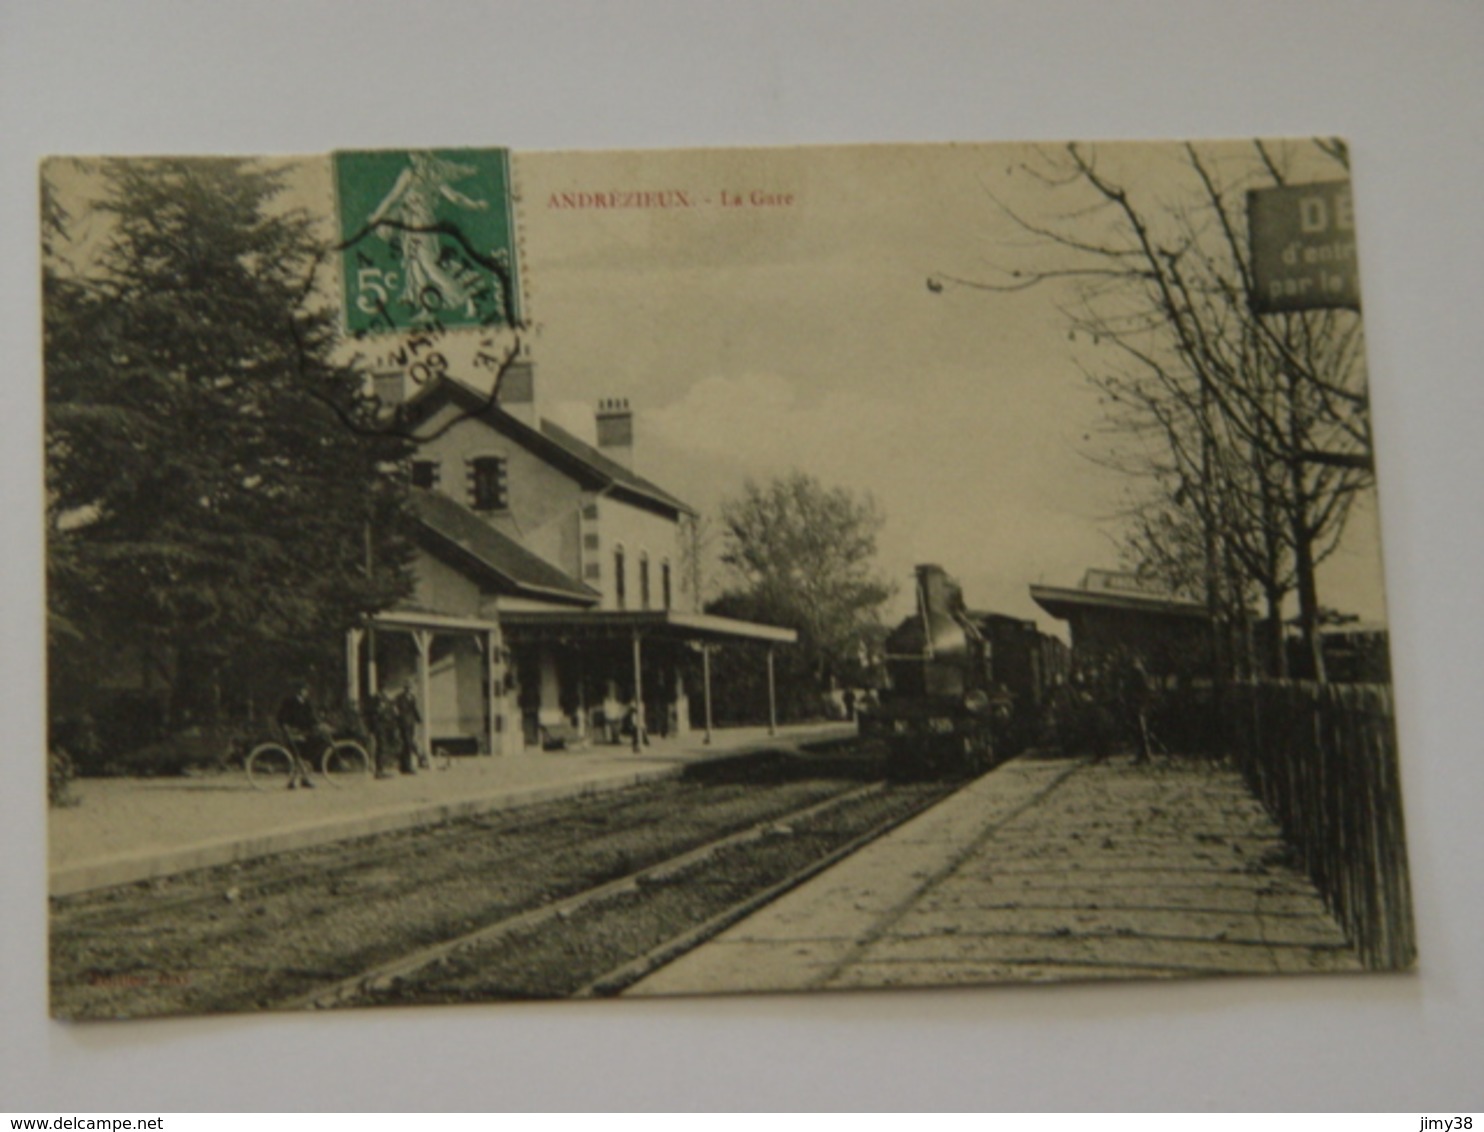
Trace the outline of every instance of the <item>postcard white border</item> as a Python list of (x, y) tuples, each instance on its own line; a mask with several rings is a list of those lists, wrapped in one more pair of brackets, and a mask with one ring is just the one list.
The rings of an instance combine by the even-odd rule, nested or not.
[[(5, 726), (0, 822), (0, 1094), (19, 1109), (65, 1112), (307, 1108), (737, 1108), (1400, 1109), (1434, 1113), (1479, 1102), (1477, 1055), (1484, 1046), (1484, 764), (1477, 707), (1481, 680), (1484, 424), (1484, 227), (1477, 218), (1484, 165), (1477, 107), (1484, 104), (1484, 9), (1468, 4), (1172, 0), (962, 4), (682, 3), (186, 5), (148, 2), (10, 3), (0, 15), (0, 267), (4, 511), (0, 555), (0, 698)], [(1354, 156), (1403, 767), (1423, 969), (1416, 977), (1319, 978), (612, 1004), (524, 1006), (69, 1026), (46, 1019), (41, 749), (40, 430), (35, 163), (46, 152), (323, 152), (334, 148), (495, 144), (519, 149), (1089, 137), (1214, 137), (1322, 133), (1348, 135)]]

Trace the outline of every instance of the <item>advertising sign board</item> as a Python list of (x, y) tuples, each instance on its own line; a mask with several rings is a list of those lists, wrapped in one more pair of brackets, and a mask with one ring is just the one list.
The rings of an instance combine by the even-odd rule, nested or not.
[(1247, 196), (1253, 275), (1252, 307), (1258, 314), (1334, 307), (1360, 309), (1360, 299), (1351, 186), (1347, 180), (1251, 190)]

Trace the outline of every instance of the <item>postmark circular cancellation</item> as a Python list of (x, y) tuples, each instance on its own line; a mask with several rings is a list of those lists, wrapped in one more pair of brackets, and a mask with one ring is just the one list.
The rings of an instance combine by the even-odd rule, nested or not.
[(410, 393), (450, 373), (478, 386), (498, 379), (520, 347), (518, 334), (525, 328), (521, 256), (511, 158), (506, 148), (342, 151), (331, 155), (341, 328), (376, 374), (396, 375)]

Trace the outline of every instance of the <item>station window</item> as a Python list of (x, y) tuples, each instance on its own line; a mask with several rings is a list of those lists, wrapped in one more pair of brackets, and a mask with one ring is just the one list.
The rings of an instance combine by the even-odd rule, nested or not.
[(482, 511), (493, 511), (506, 510), (509, 504), (506, 460), (500, 456), (477, 457), (471, 463), (471, 493), (474, 509)]
[(671, 565), (668, 559), (662, 561), (661, 571), (662, 608), (669, 610), (672, 606), (672, 580)]
[(433, 460), (413, 460), (411, 467), (411, 482), (414, 487), (432, 490), (438, 487), (440, 479), (440, 470), (438, 462)]
[(623, 610), (626, 606), (626, 589), (625, 556), (623, 546), (617, 546), (614, 551), (614, 592), (616, 607)]
[(639, 561), (639, 575), (641, 608), (648, 610), (651, 604), (650, 564), (647, 553), (641, 551)]

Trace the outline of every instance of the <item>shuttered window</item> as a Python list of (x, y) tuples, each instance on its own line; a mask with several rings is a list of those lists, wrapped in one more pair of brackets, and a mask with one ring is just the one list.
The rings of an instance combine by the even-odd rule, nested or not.
[(481, 511), (498, 511), (508, 509), (509, 503), (508, 492), (507, 463), (504, 458), (495, 456), (474, 458), (470, 463), (470, 493), (473, 509)]

